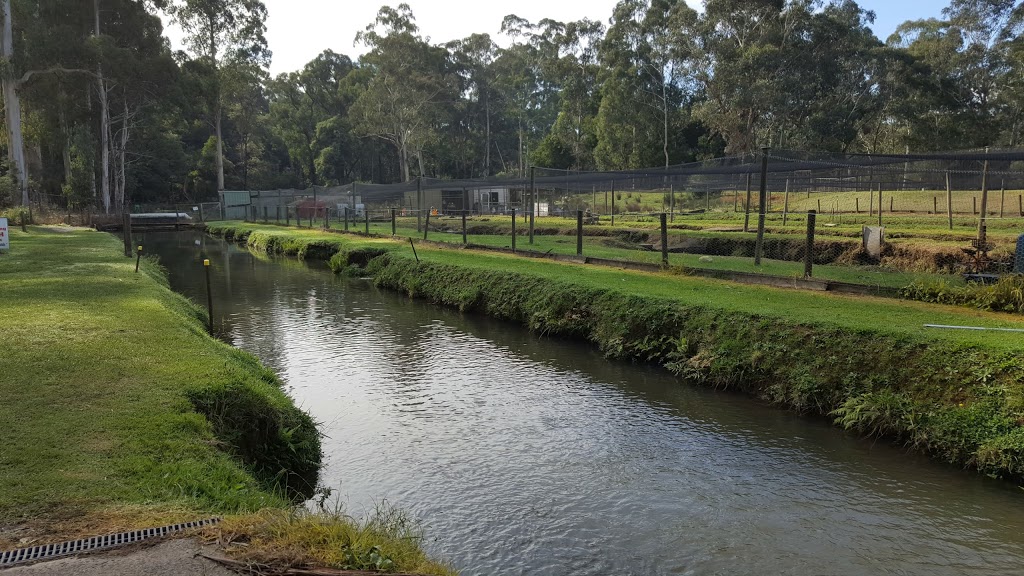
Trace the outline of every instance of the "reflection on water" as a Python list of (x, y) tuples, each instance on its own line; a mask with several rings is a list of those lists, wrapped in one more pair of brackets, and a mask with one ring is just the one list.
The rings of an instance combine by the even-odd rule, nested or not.
[(822, 422), (771, 409), (742, 397), (690, 387), (655, 369), (607, 361), (586, 346), (537, 338), (517, 326), (439, 309), (287, 260), (268, 262), (217, 240), (184, 234), (149, 234), (146, 250), (159, 252), (177, 290), (205, 302), (200, 251), (213, 260), (216, 325), (227, 340), (254, 353), (281, 375), (294, 398), (323, 424), (327, 459), (323, 479), (358, 514), (383, 498), (415, 514), (428, 527), (428, 550), (451, 560), (465, 574), (1018, 574), (1024, 555), (1024, 496), (1015, 488), (910, 456), (887, 446), (856, 440)]

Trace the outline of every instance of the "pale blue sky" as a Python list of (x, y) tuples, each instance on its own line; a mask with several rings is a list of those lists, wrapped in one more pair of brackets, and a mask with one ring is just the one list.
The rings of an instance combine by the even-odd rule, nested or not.
[[(363, 46), (353, 46), (354, 35), (372, 21), (381, 4), (397, 5), (401, 0), (263, 0), (268, 10), (267, 35), (269, 46), (274, 55), (271, 67), (272, 74), (297, 70), (326, 48), (354, 57), (364, 52)], [(403, 0), (410, 5), (423, 33), (437, 43), (465, 37), (474, 32), (489, 32), (499, 44), (507, 45), (508, 40), (497, 35), (501, 21), (506, 14), (513, 13), (534, 22), (544, 18), (566, 21), (585, 17), (606, 22), (618, 0), (518, 0), (512, 4), (487, 0)], [(876, 12), (875, 32), (883, 41), (905, 20), (939, 16), (949, 1), (943, 0), (858, 0), (861, 6)], [(181, 47), (181, 31), (171, 24), (166, 31), (176, 49)], [(693, 6), (703, 4), (698, 0), (685, 0)]]

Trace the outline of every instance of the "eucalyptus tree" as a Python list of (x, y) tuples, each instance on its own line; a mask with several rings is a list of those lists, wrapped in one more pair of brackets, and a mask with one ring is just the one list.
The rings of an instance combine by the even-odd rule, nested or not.
[(267, 12), (262, 0), (177, 0), (170, 8), (170, 12), (186, 33), (186, 42), (194, 57), (206, 60), (214, 75), (212, 100), (209, 112), (214, 131), (216, 151), (215, 157), (217, 190), (224, 190), (223, 95), (221, 73), (225, 62), (231, 60), (247, 60), (265, 69), (269, 64), (270, 55), (265, 38)]
[(686, 97), (694, 93), (693, 66), (693, 44), (684, 32), (693, 29), (698, 14), (682, 0), (624, 0), (616, 4), (608, 31), (600, 45), (601, 81), (601, 102), (597, 120), (597, 143), (595, 159), (599, 167), (618, 168), (649, 166), (660, 162), (655, 151), (660, 147), (660, 161), (667, 167), (670, 163), (671, 133)]
[(437, 139), (436, 129), (446, 114), (445, 105), (458, 98), (447, 49), (429, 44), (420, 34), (408, 4), (401, 4), (396, 8), (382, 7), (373, 23), (357, 34), (356, 40), (370, 49), (360, 60), (361, 65), (369, 68), (373, 76), (366, 89), (353, 104), (352, 113), (361, 132), (389, 143), (396, 149), (402, 181), (411, 181), (411, 165), (414, 158), (418, 163), (418, 172), (424, 175), (424, 150)]

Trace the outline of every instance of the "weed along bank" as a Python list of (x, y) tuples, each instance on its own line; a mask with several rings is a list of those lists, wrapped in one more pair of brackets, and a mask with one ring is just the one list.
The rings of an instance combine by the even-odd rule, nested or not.
[[(661, 272), (649, 272), (449, 247), (408, 240), (229, 222), (215, 231), (233, 241), (201, 236), (201, 252), (214, 263), (212, 282), (222, 332), (282, 375), (295, 399), (321, 424), (325, 457), (321, 480), (355, 510), (374, 510), (382, 498), (424, 523), (427, 551), (448, 559), (463, 573), (670, 573), (680, 565), (696, 573), (817, 573), (824, 557), (837, 574), (870, 574), (877, 562), (908, 573), (991, 574), (1014, 570), (1021, 549), (1016, 472), (980, 455), (1004, 442), (999, 452), (1008, 456), (1015, 423), (1006, 421), (1015, 375), (1005, 370), (1018, 350), (1010, 332), (990, 341), (972, 334), (932, 333), (921, 326), (936, 318), (1016, 326), (1013, 316), (908, 301), (749, 285)], [(148, 235), (146, 239), (168, 270), (172, 287), (198, 300), (205, 296), (205, 284), (190, 271), (200, 264), (191, 237)], [(870, 559), (861, 553), (863, 541), (875, 542)], [(1006, 529), (986, 531), (993, 521)]]
[[(151, 257), (125, 258), (119, 240), (106, 233), (65, 227), (31, 226), (11, 231), (11, 250), (0, 257), (0, 316), (3, 320), (3, 351), (0, 356), (0, 393), (5, 398), (0, 417), (5, 432), (0, 464), (0, 569), (25, 557), (5, 552), (79, 538), (169, 526), (213, 517), (223, 521), (203, 529), (224, 543), (224, 526), (256, 546), (262, 562), (272, 565), (341, 565), (337, 555), (351, 552), (348, 565), (367, 569), (374, 562), (360, 546), (376, 547), (374, 558), (424, 574), (450, 574), (451, 570), (426, 558), (410, 530), (398, 525), (378, 526), (340, 514), (311, 514), (294, 507), (315, 494), (322, 465), (322, 434), (307, 410), (297, 405), (278, 376), (250, 354), (207, 335), (205, 310), (170, 290), (164, 270)], [(227, 545), (222, 554), (240, 561), (250, 561), (243, 547)], [(311, 537), (312, 524), (332, 533)], [(47, 553), (76, 548), (50, 546)], [(316, 548), (331, 547), (330, 555)]]
[(738, 390), (802, 413), (823, 415), (838, 425), (869, 437), (880, 437), (950, 463), (1014, 481), (1022, 479), (1020, 407), (1024, 363), (1019, 359), (1020, 339), (1014, 332), (933, 330), (924, 325), (982, 325), (1014, 329), (1024, 327), (1019, 317), (909, 301), (750, 286), (699, 278), (557, 262), (421, 244), (415, 259), (408, 245), (388, 239), (238, 223), (210, 225), (209, 231), (260, 252), (326, 260), (337, 273), (359, 267), (357, 275), (371, 277), (375, 285), (456, 309), (520, 323), (539, 335), (588, 341), (609, 358), (658, 364), (692, 385)]

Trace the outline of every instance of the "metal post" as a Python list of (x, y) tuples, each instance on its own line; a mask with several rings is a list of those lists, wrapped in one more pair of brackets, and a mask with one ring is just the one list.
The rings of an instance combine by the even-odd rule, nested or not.
[(662, 252), (662, 267), (667, 268), (669, 264), (668, 253), (668, 244), (667, 221), (666, 213), (661, 213), (660, 218), (661, 244)]
[(883, 214), (883, 199), (882, 186), (880, 183), (878, 186), (878, 225), (880, 228), (883, 224), (882, 220)]
[(416, 209), (417, 215), (417, 233), (422, 230), (422, 205), (423, 201), (422, 192), (422, 177), (418, 175), (416, 183), (416, 199), (417, 205)]
[(710, 212), (710, 189), (706, 187), (706, 212)]
[(424, 240), (427, 240), (429, 228), (430, 215), (431, 216), (430, 212), (427, 212), (426, 216), (425, 225), (423, 229)]
[(511, 209), (512, 223), (512, 228), (511, 247), (514, 254), (516, 251), (516, 238), (517, 234), (516, 227), (516, 212), (514, 208)]
[(788, 218), (788, 214), (789, 204), (788, 202), (789, 198), (789, 186), (790, 182), (787, 178), (785, 186), (784, 206), (783, 217), (783, 226), (786, 226)]
[(1001, 185), (1001, 194), (1000, 207), (999, 216), (1001, 220), (1004, 216), (1005, 192), (1005, 180)]
[(396, 236), (396, 230), (397, 226), (396, 221), (396, 215), (397, 211), (394, 207), (390, 210), (391, 222), (392, 232), (392, 236)]
[(534, 231), (536, 207), (536, 195), (537, 193), (535, 175), (535, 166), (530, 166), (530, 187), (531, 191), (530, 196), (529, 231), (529, 244), (534, 245)]
[(674, 223), (674, 208), (675, 204), (674, 199), (674, 184), (670, 184), (670, 220)]
[(138, 273), (141, 257), (143, 250), (143, 245), (138, 245), (136, 253), (137, 257), (135, 269), (135, 273)]
[[(987, 156), (983, 164), (982, 183), (982, 194), (981, 209), (978, 227), (978, 238), (983, 244), (986, 238), (987, 200), (988, 202), (988, 182), (989, 162)], [(988, 154), (988, 148), (986, 148), (986, 155)]]
[(807, 220), (806, 241), (804, 258), (805, 268), (805, 277), (809, 279), (812, 275), (815, 227), (816, 213), (814, 210), (808, 211)]
[(467, 210), (463, 209), (461, 217), (462, 231), (462, 236), (463, 244), (467, 244), (468, 242), (467, 240), (466, 211)]
[(317, 210), (317, 194), (316, 187), (317, 186), (313, 185), (313, 210), (310, 215), (310, 222), (309, 226), (311, 230), (313, 227), (314, 216)]
[(580, 256), (583, 254), (583, 210), (577, 210), (577, 255)]
[(767, 188), (768, 158), (769, 148), (765, 146), (762, 150), (762, 160), (760, 184), (759, 195), (759, 208), (757, 237), (755, 245), (755, 265), (760, 266), (763, 253), (763, 245), (765, 226), (767, 199)]
[(743, 232), (749, 232), (750, 205), (751, 201), (751, 173), (747, 171), (746, 178), (746, 193), (745, 214)]
[(611, 219), (611, 226), (614, 227), (615, 223), (615, 194), (614, 181), (610, 183), (611, 193), (611, 209), (610, 213)]
[(369, 212), (364, 202), (364, 216), (365, 230), (365, 234), (368, 236), (370, 232), (370, 227)]
[(344, 206), (344, 221), (343, 228), (345, 232), (349, 232), (349, 218), (350, 220), (349, 206)]
[(212, 295), (210, 273), (210, 259), (204, 259), (203, 264), (205, 271), (206, 288), (208, 305), (208, 332), (212, 335), (214, 331), (213, 300)]
[(949, 170), (945, 172), (945, 176), (947, 197), (947, 210), (948, 226), (951, 231), (953, 227), (952, 194)]

